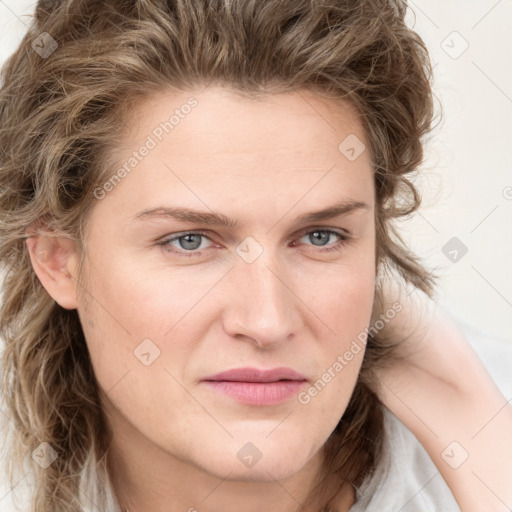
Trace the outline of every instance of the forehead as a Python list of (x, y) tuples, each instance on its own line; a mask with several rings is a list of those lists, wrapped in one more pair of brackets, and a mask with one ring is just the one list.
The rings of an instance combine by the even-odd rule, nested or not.
[[(296, 157), (321, 154), (336, 155), (340, 152), (340, 144), (350, 135), (361, 146), (366, 145), (366, 137), (357, 111), (350, 103), (340, 100), (327, 99), (311, 91), (304, 90), (275, 94), (248, 96), (224, 87), (211, 86), (201, 90), (183, 92), (173, 91), (161, 91), (132, 106), (125, 123), (127, 128), (126, 141), (130, 149), (145, 140), (147, 136), (152, 136), (160, 150), (165, 146), (179, 152), (179, 145), (195, 146), (196, 151), (189, 156), (200, 159), (202, 154), (207, 156), (258, 153), (258, 159), (268, 154), (272, 158), (280, 153), (290, 155), (290, 149)], [(368, 158), (367, 152), (362, 159)]]
[(113, 155), (117, 168), (136, 158), (132, 155), (146, 146), (143, 157), (138, 156), (122, 181), (109, 196), (126, 196), (130, 206), (138, 202), (140, 207), (148, 207), (147, 202), (163, 204), (172, 202), (178, 198), (194, 202), (215, 203), (218, 198), (230, 203), (243, 201), (255, 208), (263, 198), (267, 201), (295, 202), (306, 194), (314, 207), (324, 196), (326, 202), (334, 203), (343, 198), (373, 202), (373, 177), (371, 163), (364, 132), (357, 112), (350, 104), (321, 97), (309, 91), (299, 91), (246, 98), (226, 88), (210, 87), (204, 90), (183, 92), (163, 91), (135, 104), (125, 122), (128, 129), (123, 143)]

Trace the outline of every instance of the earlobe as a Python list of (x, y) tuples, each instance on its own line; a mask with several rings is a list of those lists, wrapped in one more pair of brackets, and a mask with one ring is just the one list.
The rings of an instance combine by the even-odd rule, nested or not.
[(61, 237), (37, 234), (26, 239), (27, 246), (33, 269), (42, 285), (54, 300), (65, 309), (74, 309), (78, 308), (77, 299), (77, 279), (76, 272), (77, 256), (76, 245), (71, 240)]

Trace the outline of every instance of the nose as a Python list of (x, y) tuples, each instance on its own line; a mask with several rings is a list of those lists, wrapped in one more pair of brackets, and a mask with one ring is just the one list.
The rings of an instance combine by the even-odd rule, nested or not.
[(223, 314), (223, 322), (226, 333), (238, 339), (248, 339), (262, 348), (270, 348), (291, 339), (301, 328), (303, 324), (301, 309), (304, 305), (294, 288), (291, 278), (291, 272), (280, 265), (278, 259), (265, 252), (251, 264), (239, 258), (230, 273), (229, 282), (229, 292)]

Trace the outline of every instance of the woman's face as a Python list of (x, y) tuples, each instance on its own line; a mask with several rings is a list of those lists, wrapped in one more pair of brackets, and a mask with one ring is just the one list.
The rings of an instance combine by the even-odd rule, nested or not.
[[(78, 309), (103, 402), (120, 449), (154, 457), (177, 459), (218, 477), (242, 480), (265, 480), (285, 478), (299, 471), (322, 447), (344, 413), (356, 383), (364, 352), (361, 334), (369, 324), (374, 297), (375, 263), (374, 185), (369, 153), (362, 145), (364, 134), (354, 112), (307, 92), (273, 95), (257, 101), (243, 99), (226, 89), (212, 87), (198, 93), (161, 93), (137, 107), (129, 123), (131, 134), (115, 156), (119, 161), (111, 180), (98, 188), (87, 226), (87, 250)], [(204, 380), (220, 372), (247, 367), (260, 370), (288, 367), (304, 377), (302, 381), (275, 384), (281, 374), (269, 377), (274, 383), (211, 383)], [(334, 216), (317, 214), (343, 203), (354, 206)], [(248, 382), (254, 378), (243, 374), (239, 379)]]

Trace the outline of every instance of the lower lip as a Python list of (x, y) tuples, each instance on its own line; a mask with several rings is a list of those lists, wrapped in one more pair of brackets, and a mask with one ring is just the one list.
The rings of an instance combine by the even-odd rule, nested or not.
[(248, 382), (222, 381), (203, 381), (217, 391), (228, 395), (242, 403), (254, 405), (271, 405), (280, 403), (285, 401), (297, 394), (307, 381), (283, 381), (262, 383)]

